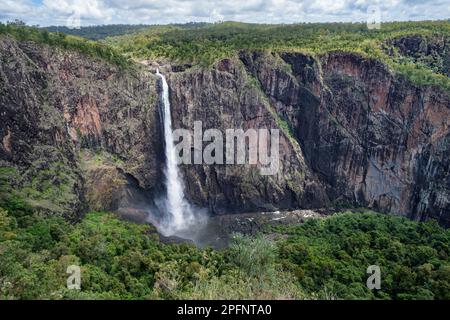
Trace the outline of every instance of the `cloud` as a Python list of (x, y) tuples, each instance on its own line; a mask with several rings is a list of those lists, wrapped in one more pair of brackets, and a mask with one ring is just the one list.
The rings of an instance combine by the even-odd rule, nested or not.
[(33, 9), (33, 4), (31, 1), (17, 0), (0, 0), (0, 15), (7, 16), (11, 16), (13, 17), (27, 14), (31, 10)]
[(64, 25), (68, 19), (75, 13), (80, 16), (82, 25), (121, 23), (132, 24), (152, 24), (183, 23), (193, 21), (202, 21), (211, 22), (219, 20), (234, 20), (247, 22), (268, 23), (326, 22), (336, 21), (343, 22), (357, 22), (365, 20), (367, 8), (372, 5), (379, 5), (383, 21), (403, 20), (449, 19), (450, 0), (313, 0), (230, 0), (226, 1), (218, 0), (136, 0), (132, 1), (112, 0), (0, 0), (0, 20), (22, 19), (29, 24), (50, 25)]

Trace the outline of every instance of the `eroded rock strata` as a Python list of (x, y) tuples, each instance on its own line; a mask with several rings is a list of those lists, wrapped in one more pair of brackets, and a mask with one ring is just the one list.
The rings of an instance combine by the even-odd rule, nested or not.
[[(169, 84), (174, 126), (191, 130), (195, 121), (202, 121), (203, 129), (254, 128), (280, 128), (280, 169), (275, 175), (262, 176), (255, 165), (182, 165), (187, 195), (192, 203), (208, 208), (211, 214), (268, 211), (282, 209), (317, 208), (341, 205), (369, 207), (418, 220), (434, 218), (447, 227), (450, 223), (450, 135), (449, 131), (450, 115), (449, 93), (437, 86), (418, 86), (394, 73), (381, 62), (349, 53), (331, 53), (316, 58), (298, 53), (240, 52), (236, 58), (221, 60), (209, 68), (172, 66), (165, 69)], [(3, 192), (10, 187), (19, 192), (33, 205), (50, 214), (59, 214), (75, 217), (90, 209), (114, 210), (132, 205), (133, 198), (143, 206), (164, 189), (162, 175), (164, 159), (159, 112), (159, 84), (150, 67), (137, 67), (123, 70), (82, 55), (28, 42), (19, 42), (3, 36), (0, 40), (0, 153)]]

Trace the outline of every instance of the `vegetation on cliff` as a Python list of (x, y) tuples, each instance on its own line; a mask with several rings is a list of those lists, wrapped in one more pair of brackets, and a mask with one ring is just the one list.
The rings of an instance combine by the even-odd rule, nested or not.
[(32, 41), (39, 43), (55, 46), (70, 50), (75, 50), (91, 56), (100, 58), (121, 67), (129, 66), (130, 62), (121, 54), (109, 46), (105, 44), (70, 35), (60, 32), (53, 33), (45, 29), (40, 29), (17, 24), (4, 24), (0, 22), (0, 35), (6, 35), (11, 36), (20, 41)]
[[(450, 90), (450, 81), (448, 77), (448, 54), (445, 48), (450, 32), (450, 21), (424, 21), (422, 22), (398, 22), (384, 23), (380, 30), (369, 30), (365, 23), (316, 23), (279, 25), (251, 24), (235, 22), (227, 22), (215, 24), (199, 23), (147, 26), (139, 25), (135, 26), (119, 25), (86, 27), (79, 30), (53, 27), (40, 29), (17, 24), (0, 24), (0, 34), (8, 34), (20, 40), (29, 40), (79, 51), (92, 56), (99, 57), (122, 67), (130, 64), (128, 58), (143, 59), (165, 58), (182, 63), (196, 64), (208, 66), (220, 59), (234, 57), (239, 50), (265, 50), (277, 52), (296, 51), (318, 56), (335, 51), (358, 53), (368, 58), (379, 59), (418, 85), (438, 85)], [(436, 52), (432, 54), (416, 52), (413, 57), (399, 53), (395, 40), (413, 36), (423, 37), (429, 42), (444, 46), (442, 56)], [(102, 41), (92, 41), (81, 37), (93, 39)]]
[(448, 37), (450, 33), (450, 22), (446, 21), (400, 22), (384, 23), (380, 30), (369, 30), (365, 23), (325, 23), (278, 25), (251, 24), (232, 22), (206, 25), (187, 29), (176, 25), (153, 27), (132, 34), (107, 38), (105, 41), (115, 47), (121, 52), (128, 56), (138, 58), (166, 58), (184, 63), (199, 64), (207, 66), (220, 59), (233, 57), (238, 50), (267, 50), (276, 52), (297, 51), (319, 56), (334, 51), (340, 51), (357, 53), (367, 57), (382, 60), (398, 72), (405, 75), (414, 82), (420, 85), (435, 84), (450, 88), (449, 80), (447, 76), (440, 73), (426, 64), (420, 63), (407, 57), (397, 55), (391, 40), (397, 38), (413, 35), (417, 35), (430, 38)]
[[(176, 299), (180, 298), (197, 299), (213, 298), (230, 299), (301, 299), (305, 298), (340, 299), (449, 299), (450, 273), (449, 255), (450, 231), (442, 229), (433, 222), (417, 223), (400, 218), (372, 213), (360, 214), (342, 214), (322, 220), (311, 220), (305, 224), (274, 228), (267, 231), (281, 239), (273, 242), (260, 235), (255, 238), (236, 235), (228, 249), (217, 251), (210, 248), (201, 249), (189, 244), (162, 244), (152, 227), (121, 221), (108, 213), (88, 213), (79, 223), (71, 224), (59, 217), (43, 217), (18, 197), (2, 201), (0, 211), (0, 299), (34, 299), (38, 298), (61, 299)], [(380, 264), (382, 272), (382, 287), (380, 291), (371, 291), (365, 287), (367, 265)], [(66, 270), (69, 265), (79, 265), (81, 269), (81, 291), (66, 289)]]

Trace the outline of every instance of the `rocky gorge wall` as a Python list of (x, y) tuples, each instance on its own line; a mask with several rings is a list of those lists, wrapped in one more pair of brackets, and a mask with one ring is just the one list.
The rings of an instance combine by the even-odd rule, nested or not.
[(407, 216), (418, 221), (432, 217), (447, 226), (450, 222), (450, 163), (446, 156), (450, 150), (450, 112), (449, 93), (437, 86), (420, 87), (395, 74), (380, 62), (349, 53), (331, 53), (316, 59), (304, 54), (294, 53), (241, 52), (238, 59), (222, 60), (209, 70), (199, 69), (170, 75), (175, 123), (184, 128), (193, 128), (193, 121), (201, 120), (206, 128), (268, 128), (273, 127), (286, 128), (281, 124), (286, 121), (288, 129), (283, 131), (281, 142), (282, 167), (276, 176), (260, 177), (251, 167), (205, 166), (190, 166), (184, 170), (189, 186), (188, 191), (190, 198), (218, 213), (222, 210), (253, 211), (275, 208), (315, 208), (323, 206), (367, 206), (380, 211)]
[[(203, 129), (254, 128), (280, 128), (280, 170), (273, 176), (261, 176), (256, 165), (182, 165), (187, 195), (192, 203), (209, 209), (212, 214), (265, 211), (300, 208), (315, 208), (340, 205), (369, 207), (418, 220), (434, 218), (444, 225), (450, 225), (449, 126), (450, 118), (449, 93), (438, 87), (419, 87), (396, 75), (380, 62), (349, 53), (332, 53), (316, 58), (298, 53), (240, 52), (236, 58), (221, 60), (209, 68), (169, 66), (164, 69), (169, 83), (174, 127), (192, 129), (194, 121), (203, 121)], [(88, 209), (109, 210), (146, 203), (164, 189), (162, 175), (164, 158), (158, 109), (160, 86), (148, 67), (124, 71), (94, 59), (29, 42), (19, 42), (5, 37), (0, 39), (0, 143), (0, 158), (4, 179), (33, 203), (47, 212), (76, 215)]]
[(224, 133), (226, 129), (265, 129), (280, 128), (280, 169), (273, 175), (260, 175), (258, 165), (187, 165), (183, 167), (189, 199), (197, 205), (207, 207), (213, 213), (260, 211), (295, 208), (301, 206), (310, 207), (319, 207), (329, 203), (321, 185), (306, 164), (303, 153), (298, 143), (291, 135), (288, 129), (280, 127), (280, 118), (254, 78), (247, 73), (242, 63), (226, 59), (209, 69), (198, 69), (181, 73), (171, 74), (169, 78), (174, 122), (174, 127), (192, 129), (195, 121), (203, 121), (203, 130), (214, 128)]
[(117, 209), (118, 198), (128, 191), (124, 186), (131, 184), (151, 192), (158, 189), (162, 168), (160, 131), (157, 125), (157, 103), (156, 80), (145, 70), (131, 70), (123, 71), (114, 66), (84, 55), (30, 42), (20, 42), (8, 37), (0, 37), (0, 143), (0, 162), (2, 169), (3, 193), (8, 193), (10, 188), (45, 213), (76, 217), (90, 209)]
[(417, 87), (404, 78), (394, 74), (382, 63), (346, 53), (331, 53), (316, 60), (302, 54), (285, 53), (280, 56), (289, 67), (290, 73), (281, 68), (274, 68), (271, 55), (264, 54), (244, 54), (242, 58), (248, 70), (256, 76), (278, 112), (286, 117), (295, 129), (295, 135), (302, 148), (308, 166), (325, 186), (326, 192), (331, 201), (368, 206), (378, 210), (408, 216), (413, 219), (421, 220), (433, 217), (445, 225), (449, 224), (450, 185), (449, 162), (445, 155), (449, 153), (449, 136), (450, 113), (449, 93), (438, 87)]

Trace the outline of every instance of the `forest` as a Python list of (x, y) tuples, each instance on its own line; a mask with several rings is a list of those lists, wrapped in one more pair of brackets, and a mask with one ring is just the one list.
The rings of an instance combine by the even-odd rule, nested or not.
[(26, 26), (19, 22), (5, 24), (0, 22), (0, 36), (5, 35), (13, 37), (21, 41), (32, 41), (47, 45), (59, 47), (65, 50), (75, 50), (87, 55), (100, 58), (122, 68), (130, 66), (130, 61), (121, 54), (106, 44), (76, 36), (68, 35), (62, 32), (50, 32), (46, 29), (38, 29), (40, 28)]
[[(0, 198), (0, 299), (450, 299), (450, 232), (432, 222), (420, 223), (397, 217), (359, 210), (339, 213), (323, 219), (312, 219), (300, 225), (269, 226), (255, 238), (235, 233), (227, 249), (198, 248), (192, 244), (165, 244), (160, 241), (153, 227), (119, 220), (113, 213), (90, 212), (74, 224), (60, 217), (45, 217), (33, 209), (22, 199), (16, 196)], [(79, 265), (81, 269), (81, 290), (69, 290), (66, 286), (66, 270), (69, 265)], [(366, 286), (366, 270), (369, 265), (379, 265), (381, 269), (381, 290), (369, 290)]]
[(113, 24), (111, 25), (105, 25), (91, 26), (75, 28), (71, 28), (64, 26), (55, 26), (43, 27), (42, 29), (46, 30), (50, 32), (58, 32), (62, 33), (81, 37), (92, 40), (99, 40), (103, 39), (107, 37), (123, 35), (133, 33), (138, 31), (150, 27), (146, 25), (133, 25)]
[[(29, 40), (79, 51), (86, 54), (100, 58), (123, 67), (130, 66), (130, 60), (155, 59), (167, 59), (173, 62), (185, 63), (207, 67), (221, 59), (235, 57), (240, 50), (261, 50), (277, 52), (286, 51), (304, 52), (318, 58), (328, 52), (340, 51), (357, 53), (368, 58), (382, 61), (395, 71), (403, 75), (418, 85), (438, 85), (450, 90), (450, 81), (448, 76), (450, 69), (448, 52), (445, 48), (450, 32), (450, 21), (399, 22), (384, 23), (381, 29), (369, 30), (365, 23), (310, 23), (271, 25), (242, 23), (238, 22), (173, 24), (148, 26), (140, 25), (118, 25), (87, 27), (76, 29), (49, 27), (45, 28), (29, 27), (17, 22), (4, 24), (0, 23), (0, 34), (7, 34), (21, 40)], [(420, 36), (430, 43), (444, 44), (444, 56), (434, 53), (425, 53), (414, 56), (400, 54), (392, 42), (404, 36)]]
[(392, 46), (391, 41), (403, 36), (418, 35), (424, 37), (430, 41), (445, 42), (450, 33), (450, 21), (426, 21), (422, 22), (398, 22), (384, 23), (381, 29), (369, 30), (365, 23), (308, 23), (284, 25), (269, 25), (228, 22), (209, 24), (195, 28), (184, 28), (174, 25), (156, 27), (142, 30), (133, 34), (107, 38), (103, 40), (127, 56), (140, 59), (149, 58), (166, 58), (180, 62), (208, 66), (220, 59), (234, 57), (239, 50), (263, 50), (276, 52), (285, 51), (293, 51), (306, 53), (316, 57), (335, 51), (353, 52), (369, 58), (381, 60), (394, 70), (404, 75), (418, 85), (440, 85), (446, 88), (450, 88), (450, 82), (447, 75), (450, 69), (448, 59), (444, 59), (427, 54), (417, 59), (398, 54), (397, 50)]
[[(110, 25), (81, 26), (77, 28), (71, 28), (64, 26), (54, 26), (44, 27), (41, 29), (45, 29), (51, 32), (59, 32), (72, 35), (81, 37), (93, 40), (100, 40), (109, 37), (117, 36), (136, 33), (145, 29), (152, 29), (159, 28), (159, 25), (146, 25), (140, 24), (136, 25), (118, 24), (108, 24)], [(180, 24), (172, 24), (181, 29), (191, 29), (203, 27), (207, 25), (207, 23), (195, 22)]]

